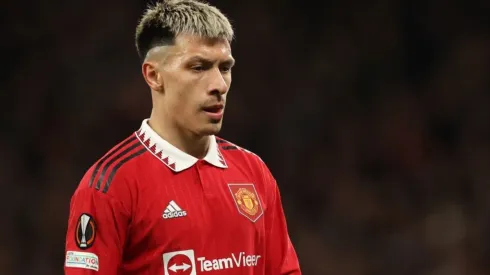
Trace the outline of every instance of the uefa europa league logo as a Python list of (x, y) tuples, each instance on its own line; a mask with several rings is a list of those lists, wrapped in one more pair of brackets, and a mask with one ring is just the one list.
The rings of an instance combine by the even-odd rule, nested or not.
[(96, 231), (95, 222), (93, 218), (89, 215), (84, 213), (80, 216), (77, 224), (77, 228), (75, 233), (75, 237), (76, 241), (78, 247), (82, 249), (87, 249), (92, 246), (95, 240)]

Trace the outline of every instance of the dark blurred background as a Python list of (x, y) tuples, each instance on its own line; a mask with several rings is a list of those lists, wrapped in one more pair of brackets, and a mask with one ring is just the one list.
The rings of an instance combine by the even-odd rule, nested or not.
[[(304, 275), (413, 275), (478, 275), (490, 273), (490, 1), (464, 0), (458, 1), (436, 0), (421, 1), (395, 0), (362, 1), (346, 0), (312, 2), (308, 1), (250, 0), (246, 1), (212, 0), (233, 21), (237, 37), (232, 47), (237, 61), (222, 136), (260, 155), (270, 167), (280, 184), (291, 236), (298, 252)], [(0, 274), (63, 274), (64, 242), (70, 198), (86, 169), (107, 150), (138, 128), (151, 109), (150, 93), (142, 78), (133, 40), (135, 26), (146, 5), (145, 1), (88, 0), (84, 1), (9, 1), (0, 3), (2, 73), (0, 77), (1, 151), (0, 179), (1, 183)]]

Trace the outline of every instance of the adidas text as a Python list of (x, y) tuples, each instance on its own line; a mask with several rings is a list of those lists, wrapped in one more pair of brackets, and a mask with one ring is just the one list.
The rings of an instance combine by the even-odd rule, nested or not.
[(176, 212), (165, 213), (163, 214), (163, 218), (166, 219), (172, 218), (183, 217), (187, 215), (186, 211), (174, 211)]

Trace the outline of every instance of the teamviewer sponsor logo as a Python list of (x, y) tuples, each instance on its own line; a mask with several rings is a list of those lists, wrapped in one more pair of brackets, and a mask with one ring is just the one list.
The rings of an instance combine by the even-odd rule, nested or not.
[(200, 271), (204, 272), (205, 271), (221, 270), (226, 269), (245, 267), (256, 267), (261, 256), (259, 255), (248, 255), (242, 252), (236, 254), (232, 252), (230, 257), (221, 258), (217, 259), (206, 259), (205, 257), (201, 257), (197, 258), (200, 265)]
[(179, 251), (167, 253), (163, 253), (164, 269), (165, 275), (175, 274), (184, 275), (196, 275), (194, 251), (192, 250), (186, 250), (184, 251)]
[(260, 255), (249, 255), (244, 252), (236, 253), (232, 253), (229, 257), (210, 259), (203, 257), (197, 257), (198, 266), (196, 268), (196, 264), (193, 250), (184, 250), (186, 251), (181, 251), (166, 253), (163, 255), (164, 263), (165, 275), (175, 274), (182, 275), (192, 275), (197, 274), (196, 271), (203, 272), (216, 271), (237, 268), (256, 267), (259, 263)]

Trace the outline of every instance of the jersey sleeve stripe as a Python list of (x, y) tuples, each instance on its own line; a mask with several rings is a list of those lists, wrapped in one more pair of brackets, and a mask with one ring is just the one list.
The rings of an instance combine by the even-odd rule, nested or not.
[(127, 162), (141, 155), (146, 152), (147, 152), (147, 149), (145, 148), (142, 149), (130, 155), (122, 160), (117, 164), (116, 164), (112, 170), (104, 187), (103, 192), (103, 193), (107, 193), (111, 183), (118, 169)]
[(111, 165), (126, 155), (130, 152), (139, 147), (142, 147), (142, 144), (138, 141), (135, 142), (135, 143), (118, 154), (105, 164), (103, 169), (98, 179), (97, 183), (95, 187), (96, 190), (100, 190), (103, 181), (106, 175), (107, 171)]
[(226, 150), (237, 150), (238, 148), (237, 146), (229, 145), (221, 147), (221, 149)]
[(216, 142), (219, 144), (224, 143), (226, 143), (226, 141), (222, 139), (216, 138)]
[(99, 172), (100, 169), (102, 165), (107, 159), (111, 157), (116, 153), (126, 146), (132, 142), (134, 142), (136, 138), (133, 134), (132, 136), (127, 139), (113, 150), (107, 154), (101, 159), (98, 161), (90, 179), (89, 184), (89, 188), (92, 187), (93, 184), (96, 176)]

